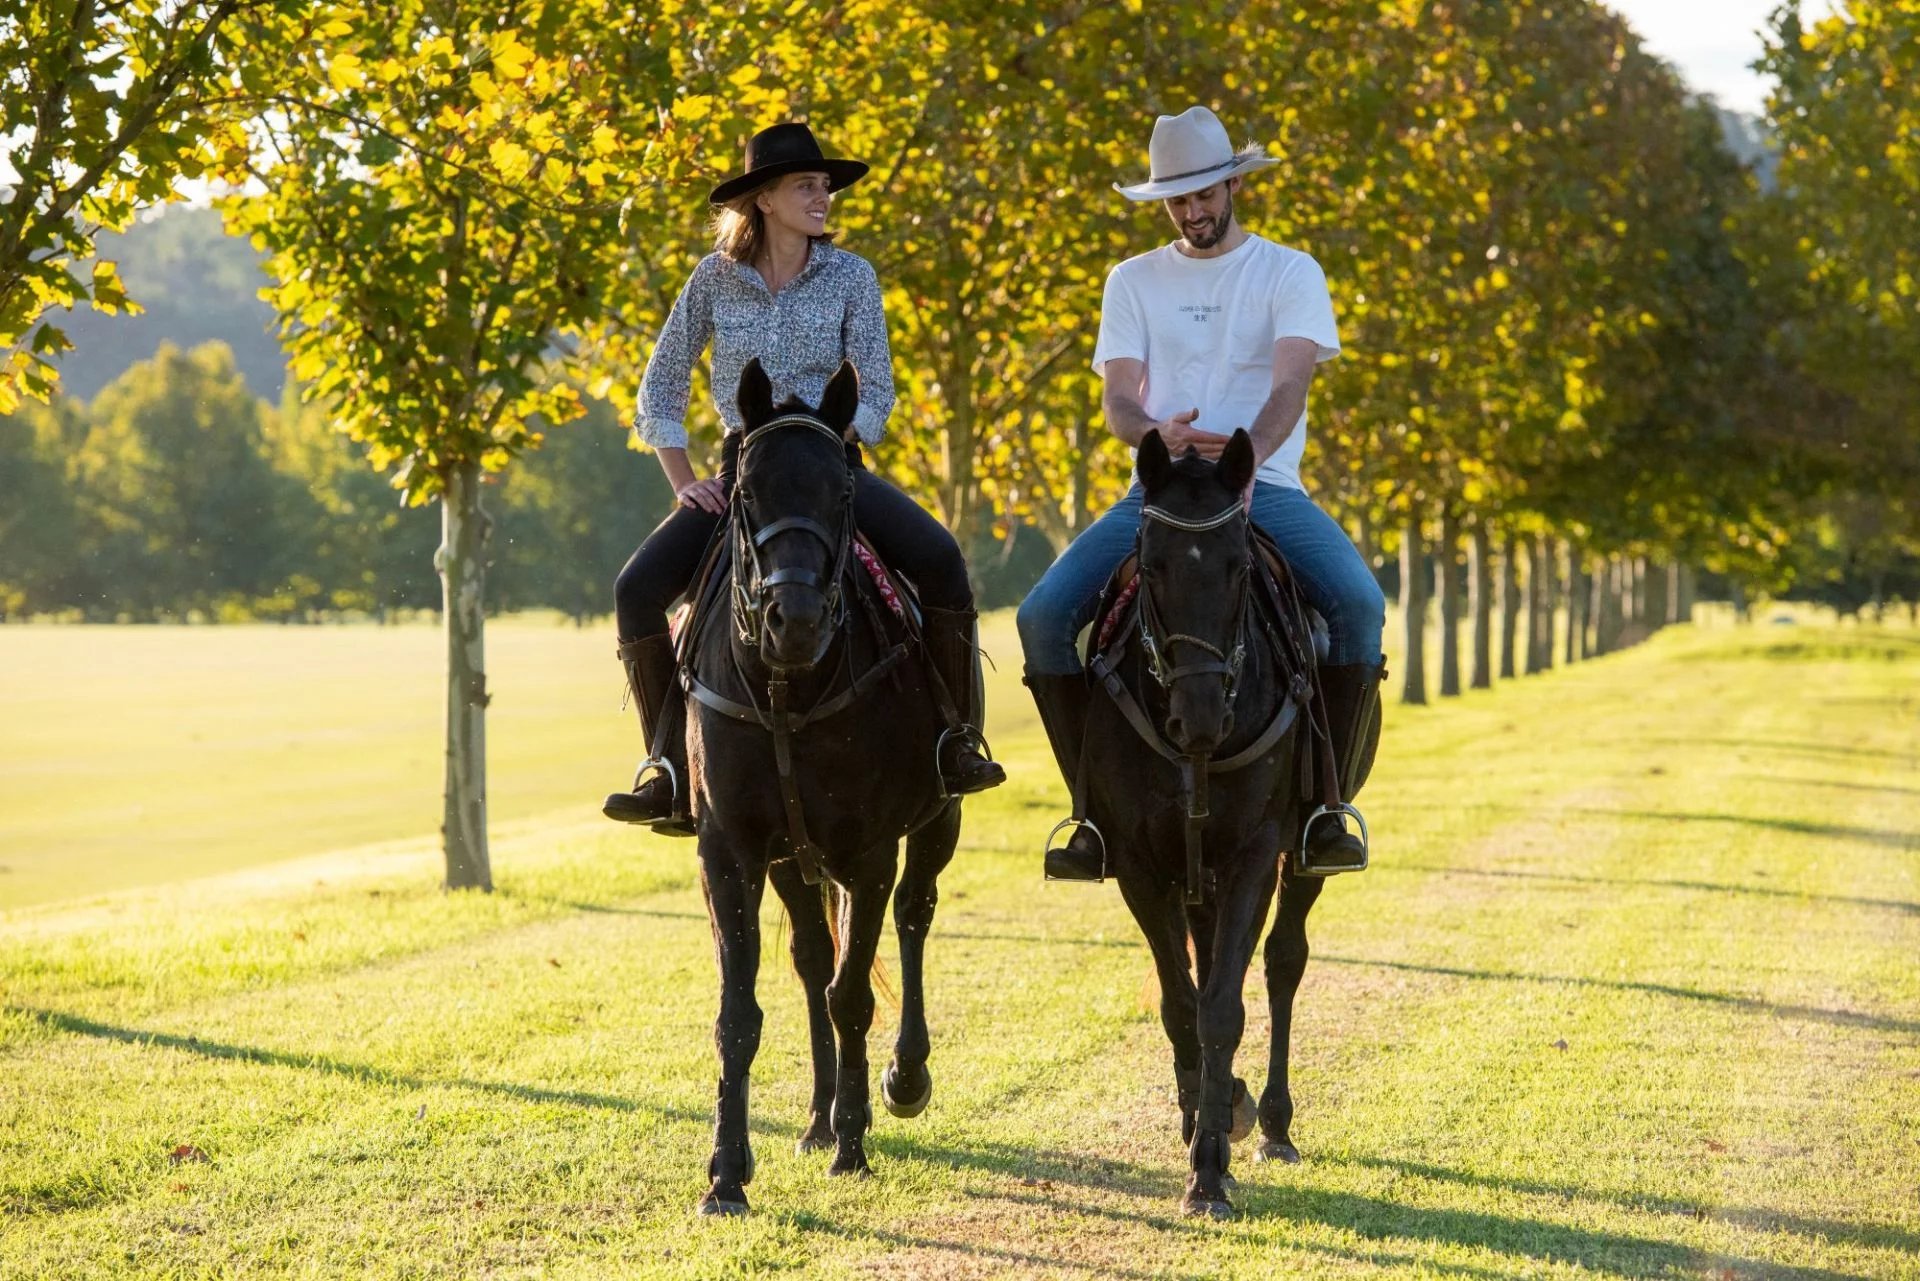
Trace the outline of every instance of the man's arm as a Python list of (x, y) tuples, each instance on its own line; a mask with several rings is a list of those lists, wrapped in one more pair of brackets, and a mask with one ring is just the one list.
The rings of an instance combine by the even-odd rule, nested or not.
[(1178, 413), (1166, 420), (1155, 420), (1144, 408), (1141, 397), (1145, 371), (1144, 361), (1133, 358), (1111, 358), (1102, 365), (1103, 405), (1109, 431), (1129, 446), (1136, 449), (1149, 430), (1158, 430), (1170, 453), (1177, 457), (1191, 444), (1205, 458), (1216, 459), (1224, 448), (1227, 438), (1210, 433), (1193, 430), (1191, 425), (1197, 416), (1197, 408)]
[(1318, 349), (1314, 339), (1287, 337), (1276, 341), (1272, 357), (1273, 379), (1271, 393), (1248, 427), (1258, 463), (1263, 463), (1282, 447), (1296, 428), (1306, 407), (1308, 390), (1315, 374)]

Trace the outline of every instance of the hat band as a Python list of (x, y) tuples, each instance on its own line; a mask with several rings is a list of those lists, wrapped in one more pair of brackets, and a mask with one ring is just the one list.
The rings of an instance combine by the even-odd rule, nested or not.
[(1208, 173), (1230, 167), (1236, 163), (1238, 157), (1230, 156), (1226, 160), (1209, 166), (1194, 170), (1161, 177), (1150, 175), (1149, 183), (1153, 184), (1176, 181)]

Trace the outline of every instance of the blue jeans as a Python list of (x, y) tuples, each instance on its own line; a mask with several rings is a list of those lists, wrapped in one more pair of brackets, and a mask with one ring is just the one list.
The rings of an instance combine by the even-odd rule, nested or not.
[[(1327, 619), (1330, 637), (1329, 665), (1380, 663), (1385, 601), (1378, 584), (1343, 529), (1300, 490), (1257, 481), (1252, 504), (1253, 521), (1278, 544), (1298, 578), (1308, 603)], [(1025, 597), (1018, 610), (1018, 625), (1028, 671), (1043, 675), (1069, 675), (1083, 670), (1075, 639), (1096, 611), (1100, 591), (1119, 562), (1132, 550), (1141, 520), (1143, 492), (1137, 481), (1125, 496), (1076, 538)]]

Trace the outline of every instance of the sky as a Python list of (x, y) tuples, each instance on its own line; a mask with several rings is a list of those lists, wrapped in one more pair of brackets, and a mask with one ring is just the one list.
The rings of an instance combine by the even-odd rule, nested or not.
[[(1770, 81), (1747, 67), (1763, 52), (1760, 32), (1781, 0), (1605, 0), (1636, 30), (1649, 50), (1675, 66), (1692, 90), (1713, 95), (1726, 108), (1754, 115), (1762, 114)], [(1801, 14), (1810, 19), (1825, 15), (1830, 7), (1828, 0), (1801, 0)]]

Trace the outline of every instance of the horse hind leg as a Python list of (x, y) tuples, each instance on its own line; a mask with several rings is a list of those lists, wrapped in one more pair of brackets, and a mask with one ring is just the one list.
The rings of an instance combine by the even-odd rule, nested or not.
[(937, 878), (951, 861), (960, 831), (960, 804), (954, 801), (928, 823), (908, 836), (904, 871), (893, 898), (895, 924), (901, 955), (901, 1018), (892, 1061), (881, 1078), (882, 1099), (890, 1114), (905, 1119), (918, 1116), (930, 1102), (933, 1085), (929, 1068), (930, 1038), (926, 1022), (923, 977), (924, 950), (937, 905)]
[(836, 947), (827, 919), (822, 887), (806, 885), (796, 862), (785, 860), (771, 864), (770, 878), (787, 911), (791, 931), (790, 948), (793, 965), (805, 994), (813, 1076), (813, 1084), (808, 1121), (796, 1145), (797, 1153), (821, 1152), (832, 1146), (831, 1115), (835, 1087), (836, 1053), (834, 1028), (828, 1012), (826, 992), (833, 977)]
[(838, 1057), (832, 1119), (836, 1150), (829, 1175), (867, 1175), (871, 1170), (864, 1148), (864, 1136), (871, 1124), (867, 1046), (875, 1006), (872, 966), (883, 931), (895, 866), (891, 844), (868, 853), (865, 862), (877, 872), (848, 886), (842, 922), (841, 949), (835, 976), (827, 991), (828, 1008), (837, 1036)]
[(1302, 1157), (1289, 1136), (1294, 1109), (1289, 1080), (1291, 1021), (1294, 1001), (1310, 954), (1304, 922), (1325, 881), (1318, 878), (1293, 876), (1290, 870), (1284, 875), (1276, 920), (1264, 950), (1272, 1029), (1268, 1079), (1258, 1107), (1261, 1138), (1254, 1160), (1298, 1164)]
[(710, 1187), (697, 1206), (702, 1215), (744, 1214), (748, 1208), (745, 1186), (752, 1180), (754, 1161), (748, 1134), (748, 1086), (750, 1071), (759, 1043), (763, 1016), (755, 995), (760, 947), (758, 915), (763, 885), (756, 877), (750, 884), (735, 861), (724, 855), (717, 858), (702, 857), (702, 874), (721, 973), (721, 1004), (715, 1027), (715, 1039), (721, 1066), (714, 1143), (708, 1169)]

